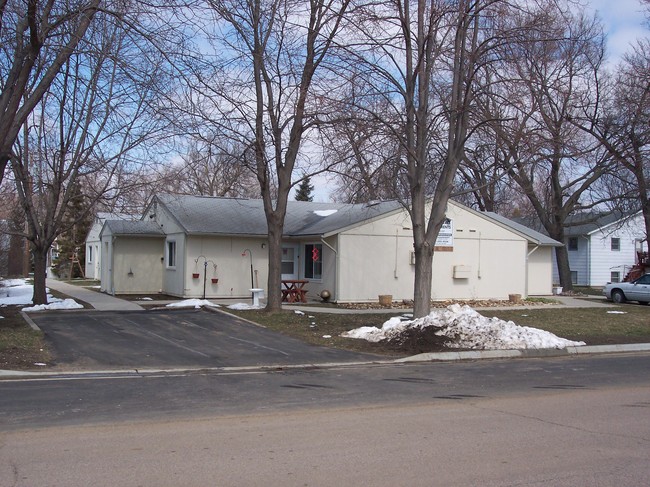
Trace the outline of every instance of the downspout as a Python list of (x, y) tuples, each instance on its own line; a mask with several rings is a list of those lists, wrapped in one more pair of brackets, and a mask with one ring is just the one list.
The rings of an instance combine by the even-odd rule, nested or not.
[[(325, 241), (321, 235), (320, 242), (328, 248), (334, 253), (335, 257), (335, 278), (334, 280), (335, 290), (333, 298), (333, 301), (337, 301), (338, 297), (339, 287), (339, 264), (338, 252), (336, 248), (335, 248)], [(339, 234), (336, 235), (337, 241), (337, 247), (339, 243)]]
[(114, 250), (116, 238), (113, 234), (111, 240), (111, 255), (110, 278), (110, 290), (109, 294), (113, 295), (114, 296), (115, 295), (114, 282), (114, 264), (115, 248)]
[(394, 279), (398, 279), (398, 253), (399, 235), (399, 231), (400, 230), (396, 229), (395, 242), (395, 254), (394, 275)]
[(528, 297), (529, 285), (529, 259), (532, 254), (541, 247), (539, 246), (541, 245), (536, 245), (531, 251), (527, 253), (526, 259), (525, 272), (525, 296)]

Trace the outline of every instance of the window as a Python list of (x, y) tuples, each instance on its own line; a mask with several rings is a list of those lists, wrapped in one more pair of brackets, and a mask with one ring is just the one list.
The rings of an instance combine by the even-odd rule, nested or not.
[(574, 285), (578, 284), (578, 272), (576, 271), (571, 271), (571, 280)]
[(282, 250), (281, 275), (294, 275), (295, 248), (290, 247), (283, 247)]
[(576, 237), (570, 237), (568, 240), (568, 250), (571, 251), (577, 251), (578, 249), (578, 238)]
[(176, 242), (174, 241), (168, 241), (167, 244), (167, 267), (172, 268), (176, 266)]
[(304, 277), (307, 279), (315, 279), (317, 280), (322, 278), (322, 244), (307, 244), (305, 247), (305, 268)]
[(87, 248), (88, 262), (91, 263), (92, 263), (93, 259), (93, 248), (90, 244)]
[(610, 274), (610, 282), (613, 283), (619, 283), (620, 281), (620, 272), (618, 271), (612, 271)]
[(611, 251), (620, 251), (620, 238), (614, 237), (612, 237), (611, 240)]

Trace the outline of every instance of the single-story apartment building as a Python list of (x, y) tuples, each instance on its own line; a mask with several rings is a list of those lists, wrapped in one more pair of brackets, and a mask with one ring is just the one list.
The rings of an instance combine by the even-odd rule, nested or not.
[(85, 277), (89, 279), (95, 279), (99, 280), (101, 277), (101, 263), (100, 240), (100, 234), (105, 222), (111, 220), (120, 220), (125, 221), (140, 220), (134, 216), (122, 213), (98, 212), (94, 219), (91, 227), (85, 241), (86, 248)]
[[(101, 231), (101, 290), (113, 294), (159, 292), (179, 297), (242, 298), (250, 296), (250, 288), (266, 288), (268, 277), (267, 226), (261, 200), (161, 194), (154, 197), (139, 221), (105, 221)], [(412, 299), (414, 278), (413, 236), (408, 211), (397, 201), (350, 204), (289, 201), (283, 240), (282, 279), (306, 279), (309, 298), (315, 298), (324, 290), (330, 291), (333, 300), (339, 302), (376, 302), (379, 295), (392, 295), (394, 300)], [(446, 214), (447, 220), (436, 243), (432, 289), (433, 299), (507, 299), (510, 294), (547, 295), (552, 293), (552, 248), (561, 244), (537, 232), (495, 214), (479, 212), (450, 200)]]

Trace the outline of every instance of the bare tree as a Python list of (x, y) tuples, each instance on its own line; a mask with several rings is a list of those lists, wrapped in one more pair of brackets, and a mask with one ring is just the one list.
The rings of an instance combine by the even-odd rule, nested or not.
[(75, 50), (94, 18), (101, 4), (101, 0), (92, 0), (73, 2), (54, 0), (0, 0), (0, 183), (4, 177), (5, 168), (14, 155), (13, 150), (14, 144), (31, 112), (35, 109), (62, 67)]
[(226, 197), (259, 197), (259, 191), (256, 178), (251, 170), (242, 160), (243, 148), (239, 145), (221, 141), (218, 137), (207, 140), (195, 140), (190, 143), (187, 154), (181, 156), (182, 161), (171, 165), (164, 165), (158, 174), (157, 180), (151, 183), (157, 190), (174, 194), (188, 194)]
[(638, 41), (632, 52), (626, 55), (618, 67), (617, 73), (611, 90), (602, 95), (603, 101), (597, 110), (586, 112), (572, 120), (575, 124), (596, 138), (614, 161), (617, 169), (606, 180), (605, 194), (615, 197), (615, 206), (620, 210), (628, 212), (641, 210), (645, 224), (646, 242), (650, 237), (650, 39), (646, 38)]
[[(496, 153), (503, 167), (507, 168), (510, 177), (526, 196), (545, 230), (554, 239), (564, 243), (567, 218), (573, 213), (593, 207), (601, 202), (592, 191), (595, 183), (610, 170), (609, 158), (593, 137), (576, 127), (572, 120), (597, 106), (602, 62), (604, 54), (604, 39), (601, 27), (596, 19), (574, 14), (568, 9), (558, 8), (558, 2), (549, 2), (541, 9), (515, 19), (523, 25), (536, 25), (529, 35), (503, 46), (498, 67), (493, 76), (501, 82), (493, 85), (489, 109), (490, 116), (499, 122), (494, 125), (499, 140), (503, 141), (505, 149)], [(567, 290), (573, 289), (566, 246), (556, 247), (556, 258), (561, 285)]]
[(192, 107), (202, 110), (200, 120), (230, 133), (230, 137), (244, 146), (243, 158), (253, 169), (259, 185), (268, 227), (269, 273), (267, 311), (281, 310), (281, 271), (282, 237), (288, 197), (293, 186), (298, 182), (293, 179), (295, 169), (300, 169), (297, 162), (305, 136), (316, 124), (311, 106), (317, 104), (314, 97), (319, 69), (326, 59), (349, 4), (349, 0), (317, 0), (306, 2), (294, 0), (206, 0), (218, 20), (219, 31), (213, 37), (217, 60), (213, 61), (214, 75), (198, 74), (189, 102)]
[(459, 165), (464, 158), (467, 142), (476, 125), (475, 98), (479, 90), (477, 72), (482, 64), (489, 61), (488, 55), (494, 46), (503, 39), (503, 29), (507, 14), (508, 1), (500, 0), (454, 1), (419, 0), (406, 2), (390, 1), (372, 3), (367, 7), (365, 21), (359, 25), (359, 38), (349, 53), (354, 64), (363, 63), (367, 73), (366, 83), (374, 88), (375, 95), (383, 97), (388, 111), (372, 114), (389, 130), (399, 146), (395, 162), (406, 196), (403, 201), (412, 221), (415, 255), (414, 316), (429, 314), (433, 274), (432, 265), (436, 239), (446, 218), (447, 202), (452, 194)]
[[(146, 142), (153, 143), (160, 126), (151, 113), (155, 82), (164, 80), (154, 52), (147, 52), (146, 58), (129, 33), (107, 16), (95, 21), (77, 48), (63, 63), (61, 71), (55, 78), (28, 120), (16, 144), (16, 154), (12, 159), (13, 174), (20, 202), (27, 221), (27, 230), (24, 235), (30, 243), (34, 265), (34, 304), (48, 303), (45, 288), (47, 254), (54, 240), (71, 225), (91, 211), (95, 203), (121, 189), (114, 185), (122, 168), (139, 163), (137, 150), (143, 156)], [(84, 210), (78, 211), (76, 218), (70, 218), (70, 209), (84, 200)]]

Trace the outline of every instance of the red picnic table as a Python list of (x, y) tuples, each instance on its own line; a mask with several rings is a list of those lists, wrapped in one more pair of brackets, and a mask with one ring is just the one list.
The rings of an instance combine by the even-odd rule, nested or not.
[(288, 280), (282, 280), (282, 301), (290, 303), (299, 302), (306, 303), (307, 301), (306, 296), (307, 290), (303, 287), (310, 281), (301, 279), (292, 279)]

